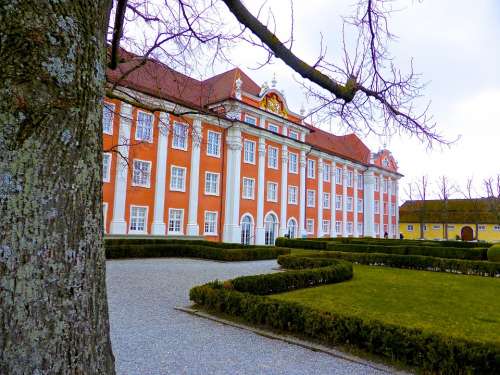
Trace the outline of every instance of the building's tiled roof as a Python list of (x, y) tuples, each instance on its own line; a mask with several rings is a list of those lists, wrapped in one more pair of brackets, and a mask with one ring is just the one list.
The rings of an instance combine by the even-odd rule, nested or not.
[[(120, 56), (121, 62), (115, 70), (108, 69), (107, 74), (108, 82), (112, 83), (166, 100), (200, 110), (207, 110), (208, 105), (235, 97), (235, 81), (239, 76), (242, 81), (242, 92), (258, 97), (260, 92), (260, 87), (238, 67), (202, 81), (193, 78), (176, 71), (158, 61), (151, 59), (145, 60), (121, 49)], [(365, 164), (369, 163), (370, 151), (364, 143), (354, 134), (338, 136), (306, 124), (311, 130), (306, 139), (307, 143), (323, 151), (334, 154), (347, 159)]]
[(399, 208), (399, 220), (403, 223), (417, 223), (422, 221), (422, 214), (424, 223), (476, 223), (500, 224), (500, 199), (490, 198), (479, 198), (477, 199), (449, 199), (445, 206), (445, 201), (441, 200), (426, 200), (424, 205), (423, 201), (417, 200), (411, 201), (407, 201)]

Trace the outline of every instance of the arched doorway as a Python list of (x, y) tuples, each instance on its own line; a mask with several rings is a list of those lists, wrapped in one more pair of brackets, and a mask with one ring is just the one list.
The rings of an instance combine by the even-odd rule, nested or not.
[(247, 214), (242, 217), (241, 222), (241, 243), (245, 245), (250, 245), (253, 238), (253, 221), (252, 217), (248, 214)]
[(276, 215), (273, 213), (269, 213), (266, 215), (265, 222), (265, 244), (268, 245), (274, 245), (276, 237), (278, 222)]
[(461, 237), (462, 241), (472, 241), (474, 238), (474, 234), (473, 229), (469, 226), (463, 226), (461, 230)]
[(288, 221), (287, 226), (287, 233), (290, 239), (291, 238), (296, 238), (297, 236), (297, 222), (294, 218), (290, 218)]

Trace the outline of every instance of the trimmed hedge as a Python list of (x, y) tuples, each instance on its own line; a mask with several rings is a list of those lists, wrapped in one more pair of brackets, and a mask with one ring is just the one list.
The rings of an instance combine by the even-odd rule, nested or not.
[(379, 244), (343, 244), (332, 242), (327, 244), (327, 250), (332, 251), (336, 251), (362, 253), (380, 253), (406, 255), (417, 255), (456, 259), (481, 260), (487, 260), (487, 248), (456, 248), (448, 247), (426, 246), (421, 246), (403, 245), (395, 246)]
[(399, 245), (431, 246), (444, 247), (466, 248), (489, 247), (491, 244), (482, 241), (476, 242), (470, 242), (447, 240), (422, 240), (402, 239), (404, 240), (396, 239), (386, 239), (366, 237), (357, 238), (355, 237), (336, 237), (334, 238), (325, 238), (322, 240), (331, 241), (335, 241), (345, 243), (374, 244)]
[(488, 249), (487, 253), (487, 257), (489, 261), (494, 262), (500, 262), (500, 244), (496, 244), (498, 245), (494, 245)]
[[(421, 368), (425, 372), (448, 374), (467, 374), (471, 373), (486, 374), (500, 373), (500, 346), (454, 338), (376, 321), (370, 321), (335, 313), (323, 312), (292, 302), (276, 300), (256, 293), (274, 292), (277, 287), (286, 290), (295, 289), (299, 278), (302, 284), (307, 284), (308, 277), (299, 276), (301, 271), (290, 271), (277, 274), (275, 282), (280, 278), (279, 287), (267, 285), (272, 280), (266, 275), (255, 276), (261, 280), (265, 276), (267, 281), (257, 282), (253, 279), (248, 279), (240, 287), (253, 293), (238, 291), (233, 280), (225, 283), (214, 282), (193, 288), (190, 292), (190, 299), (208, 309), (244, 318), (248, 322), (307, 336), (331, 345), (345, 344), (354, 345), (364, 350)], [(314, 282), (321, 282), (322, 278), (315, 278)], [(307, 271), (318, 272), (319, 268)]]
[(250, 248), (263, 247), (261, 246), (250, 245), (246, 245), (235, 243), (230, 243), (218, 242), (203, 240), (188, 240), (180, 239), (158, 238), (105, 238), (104, 240), (105, 246), (115, 247), (125, 245), (146, 245), (169, 244), (194, 245), (202, 245), (211, 247), (231, 249), (240, 248)]
[[(376, 266), (383, 266), (416, 270), (423, 270), (471, 275), (493, 277), (500, 277), (500, 263), (495, 262), (452, 259), (438, 258), (425, 256), (372, 253), (354, 253), (330, 251), (308, 255), (307, 257), (312, 259), (323, 258), (328, 258), (339, 259), (361, 264)], [(301, 261), (297, 261), (298, 256), (278, 256), (278, 263), (284, 267), (294, 267), (294, 264)]]
[(200, 258), (224, 261), (244, 261), (255, 260), (274, 259), (281, 255), (289, 254), (291, 249), (265, 246), (260, 247), (242, 248), (231, 249), (214, 247), (203, 245), (192, 244), (179, 240), (180, 242), (169, 243), (165, 242), (161, 243), (143, 244), (122, 244), (114, 246), (105, 245), (106, 259), (138, 258), (161, 257), (189, 257)]
[(280, 237), (275, 240), (275, 245), (277, 246), (295, 248), (307, 249), (320, 250), (326, 250), (328, 245), (328, 241), (318, 239), (314, 240), (307, 239), (292, 239)]

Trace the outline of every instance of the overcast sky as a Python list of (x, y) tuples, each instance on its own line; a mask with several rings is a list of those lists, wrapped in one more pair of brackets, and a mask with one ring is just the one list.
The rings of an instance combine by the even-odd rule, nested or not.
[[(422, 80), (430, 83), (425, 91), (425, 99), (432, 101), (431, 112), (438, 124), (441, 133), (451, 140), (461, 137), (453, 146), (442, 148), (436, 145), (431, 151), (414, 139), (394, 137), (388, 141), (387, 146), (398, 160), (400, 172), (406, 176), (401, 182), (401, 187), (423, 175), (428, 175), (435, 192), (434, 182), (439, 176), (444, 174), (457, 184), (464, 185), (467, 177), (474, 176), (478, 193), (482, 193), (481, 180), (500, 173), (500, 0), (426, 0), (422, 1), (398, 0), (396, 6), (401, 10), (393, 14), (390, 20), (391, 31), (399, 37), (390, 49), (397, 62), (404, 66), (413, 58), (415, 71), (422, 73)], [(312, 0), (294, 2), (295, 36), (294, 52), (310, 63), (318, 56), (320, 32), (328, 46), (327, 58), (334, 60), (339, 49), (340, 15), (349, 14), (353, 0)], [(254, 48), (245, 47), (233, 50), (234, 62), (247, 72), (259, 84), (271, 81), (274, 72), (277, 76), (278, 88), (284, 89), (290, 108), (298, 112), (302, 104), (308, 106), (303, 92), (292, 71), (279, 62), (254, 71), (260, 52)], [(267, 2), (266, 7), (272, 6), (280, 36), (287, 36), (290, 25), (289, 1), (274, 0)], [(361, 137), (374, 152), (383, 146), (384, 141), (375, 136)], [(256, 7), (261, 1), (246, 1), (247, 6)], [(339, 129), (333, 129), (336, 134), (343, 132)]]

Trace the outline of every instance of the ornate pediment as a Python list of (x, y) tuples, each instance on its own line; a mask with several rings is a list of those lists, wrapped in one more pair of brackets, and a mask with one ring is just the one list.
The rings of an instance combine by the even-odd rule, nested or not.
[(285, 118), (289, 117), (288, 116), (288, 112), (285, 105), (283, 100), (279, 96), (276, 92), (272, 92), (265, 95), (260, 102), (259, 106), (263, 109), (276, 114)]

